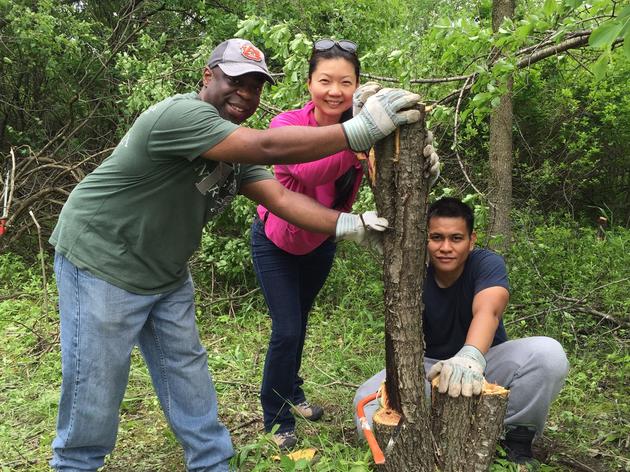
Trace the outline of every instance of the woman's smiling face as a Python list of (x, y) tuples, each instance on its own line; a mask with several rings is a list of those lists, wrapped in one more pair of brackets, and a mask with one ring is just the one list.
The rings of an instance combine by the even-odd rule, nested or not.
[(320, 59), (308, 82), (308, 88), (315, 107), (315, 117), (319, 125), (326, 125), (338, 123), (342, 113), (352, 107), (352, 96), (358, 85), (358, 78), (353, 64), (344, 58), (334, 58), (330, 59)]

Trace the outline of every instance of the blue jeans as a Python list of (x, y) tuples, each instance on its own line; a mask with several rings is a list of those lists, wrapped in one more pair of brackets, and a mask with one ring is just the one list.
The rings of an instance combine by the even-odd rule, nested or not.
[(305, 396), (302, 388), (303, 380), (299, 375), (309, 312), (330, 271), (336, 250), (336, 244), (329, 239), (307, 255), (292, 255), (279, 248), (265, 236), (263, 223), (256, 217), (252, 226), (251, 246), (254, 268), (272, 319), (272, 331), (264, 367), (261, 394), (265, 431), (271, 431), (274, 425), (279, 424), (278, 432), (292, 431), (295, 427), (295, 419), (290, 410), (290, 406), (305, 401)]
[(179, 288), (167, 293), (152, 295), (141, 295), (130, 293), (79, 269), (58, 252), (55, 256), (55, 271), (58, 287), (61, 328), (62, 382), (57, 423), (57, 435), (52, 444), (53, 456), (50, 465), (58, 471), (95, 471), (103, 465), (105, 456), (113, 450), (118, 428), (120, 407), (127, 384), (132, 350), (136, 344), (140, 347), (166, 418), (184, 450), (188, 471), (228, 471), (228, 459), (234, 454), (228, 430), (218, 421), (216, 395), (207, 364), (207, 354), (200, 342), (195, 322), (194, 289), (191, 279)]

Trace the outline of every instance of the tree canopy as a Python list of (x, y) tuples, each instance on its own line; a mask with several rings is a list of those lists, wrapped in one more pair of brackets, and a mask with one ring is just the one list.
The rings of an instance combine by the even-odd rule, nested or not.
[[(246, 36), (266, 51), (271, 69), (282, 77), (277, 85), (266, 90), (261, 108), (249, 125), (263, 128), (272, 114), (304, 102), (306, 62), (314, 37), (349, 38), (359, 43), (364, 78), (419, 91), (435, 107), (430, 124), (438, 130), (444, 166), (442, 184), (464, 194), (483, 192), (487, 185), (488, 115), (506, 89), (506, 76), (514, 74), (515, 207), (555, 213), (569, 213), (587, 221), (603, 213), (625, 226), (628, 222), (629, 160), (624, 146), (628, 139), (629, 100), (626, 92), (630, 53), (630, 6), (616, 1), (551, 0), (518, 2), (515, 19), (507, 19), (496, 33), (491, 32), (491, 1), (469, 2), (338, 1), (326, 2), (207, 1), (191, 2), (176, 1), (0, 1), (0, 91), (0, 149), (4, 179), (13, 152), (16, 161), (9, 220), (17, 237), (31, 222), (26, 210), (30, 209), (50, 227), (71, 187), (105, 157), (136, 115), (151, 104), (171, 94), (195, 89), (206, 58), (217, 43), (231, 36)], [(492, 58), (493, 47), (501, 50), (501, 56)]]

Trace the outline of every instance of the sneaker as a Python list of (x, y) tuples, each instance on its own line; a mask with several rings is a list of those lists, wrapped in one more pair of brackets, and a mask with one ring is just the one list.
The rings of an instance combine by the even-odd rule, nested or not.
[(297, 438), (294, 431), (290, 430), (291, 431), (286, 431), (281, 433), (277, 433), (273, 434), (272, 439), (279, 449), (284, 450), (288, 450), (294, 447), (297, 443)]
[(310, 421), (317, 421), (322, 417), (324, 413), (324, 409), (319, 406), (311, 404), (307, 401), (305, 401), (293, 406), (293, 411), (297, 414), (306, 419)]
[(506, 450), (507, 458), (510, 462), (523, 465), (527, 467), (519, 470), (538, 470), (539, 462), (534, 458), (532, 450), (532, 443), (536, 433), (535, 429), (527, 426), (519, 425), (518, 426), (508, 427), (505, 434), (505, 438), (501, 441), (501, 446)]

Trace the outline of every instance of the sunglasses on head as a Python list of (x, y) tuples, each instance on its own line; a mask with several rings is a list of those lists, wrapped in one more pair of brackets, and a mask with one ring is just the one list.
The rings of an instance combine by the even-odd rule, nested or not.
[(316, 51), (324, 51), (328, 50), (332, 48), (336, 45), (341, 49), (347, 52), (352, 53), (356, 53), (358, 46), (355, 42), (348, 40), (343, 39), (338, 41), (331, 39), (321, 39), (314, 42), (313, 47)]

